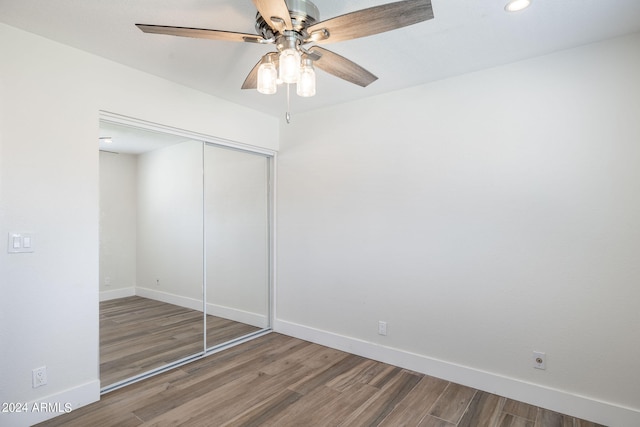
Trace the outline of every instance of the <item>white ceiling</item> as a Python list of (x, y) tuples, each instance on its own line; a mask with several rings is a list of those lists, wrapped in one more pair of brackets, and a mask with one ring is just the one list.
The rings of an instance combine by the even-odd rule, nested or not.
[[(378, 80), (366, 88), (360, 88), (318, 70), (318, 94), (312, 98), (299, 98), (293, 93), (291, 102), (292, 112), (302, 112), (508, 63), (640, 30), (640, 0), (533, 0), (531, 7), (521, 12), (507, 13), (503, 10), (506, 0), (433, 0), (435, 19), (397, 30), (360, 39), (330, 44), (323, 46), (359, 64), (378, 76)], [(25, 30), (242, 105), (281, 117), (286, 107), (285, 90), (271, 96), (240, 88), (247, 74), (264, 53), (274, 50), (273, 46), (186, 38), (143, 33), (133, 25), (138, 23), (205, 28), (254, 33), (255, 7), (249, 0), (0, 0), (0, 22)], [(316, 0), (322, 20), (360, 9), (392, 2), (388, 0), (364, 1)]]
[(101, 121), (100, 128), (98, 146), (100, 150), (121, 154), (140, 154), (164, 148), (173, 145), (189, 141), (189, 139), (181, 136), (124, 125)]

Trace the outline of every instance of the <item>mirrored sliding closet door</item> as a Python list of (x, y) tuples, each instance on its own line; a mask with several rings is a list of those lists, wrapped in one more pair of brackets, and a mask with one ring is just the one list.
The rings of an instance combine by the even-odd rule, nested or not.
[(103, 115), (100, 125), (100, 371), (102, 391), (106, 392), (168, 368), (202, 356), (217, 349), (268, 331), (270, 327), (270, 161), (269, 155), (230, 148), (201, 139), (198, 135), (133, 120)]

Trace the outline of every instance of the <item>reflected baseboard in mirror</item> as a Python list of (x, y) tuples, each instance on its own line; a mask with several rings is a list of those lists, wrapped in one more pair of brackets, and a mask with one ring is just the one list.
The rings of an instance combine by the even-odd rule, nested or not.
[[(203, 323), (202, 312), (138, 296), (133, 296), (100, 302), (100, 374), (102, 387), (115, 383), (165, 365), (187, 355), (196, 354), (203, 351)], [(221, 344), (261, 329), (256, 327), (214, 316), (207, 315), (207, 341), (210, 346)]]

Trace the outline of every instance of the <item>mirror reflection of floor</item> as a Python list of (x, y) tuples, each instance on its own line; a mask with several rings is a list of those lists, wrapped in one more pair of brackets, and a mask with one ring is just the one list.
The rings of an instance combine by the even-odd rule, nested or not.
[[(138, 296), (133, 296), (100, 302), (100, 380), (103, 387), (203, 351), (203, 319), (202, 312)], [(210, 347), (259, 330), (260, 328), (214, 316), (207, 316), (207, 346)]]

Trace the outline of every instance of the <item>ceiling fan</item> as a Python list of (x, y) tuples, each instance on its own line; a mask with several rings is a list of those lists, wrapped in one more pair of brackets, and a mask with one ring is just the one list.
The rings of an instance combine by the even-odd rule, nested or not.
[(258, 34), (253, 34), (207, 29), (140, 24), (135, 25), (144, 32), (149, 33), (227, 41), (267, 44), (274, 44), (278, 51), (265, 54), (249, 73), (241, 89), (255, 89), (264, 94), (275, 93), (278, 83), (297, 83), (297, 93), (301, 96), (313, 96), (315, 92), (315, 74), (313, 66), (354, 84), (365, 87), (377, 80), (376, 76), (357, 64), (331, 51), (316, 45), (353, 39), (397, 29), (433, 18), (431, 0), (406, 0), (363, 9), (319, 22), (319, 10), (310, 0), (252, 0), (257, 10), (255, 29)]

